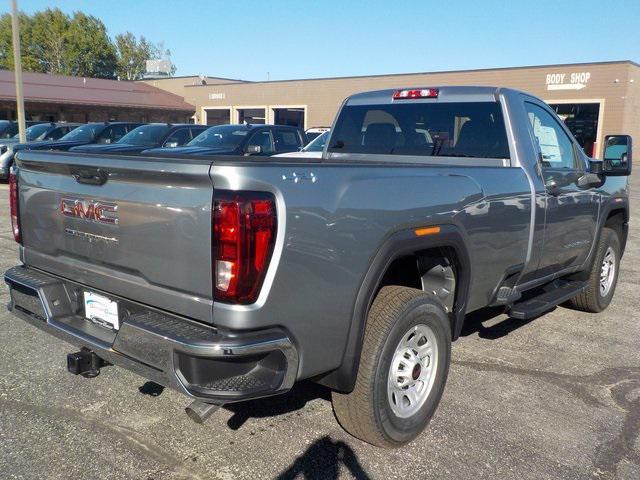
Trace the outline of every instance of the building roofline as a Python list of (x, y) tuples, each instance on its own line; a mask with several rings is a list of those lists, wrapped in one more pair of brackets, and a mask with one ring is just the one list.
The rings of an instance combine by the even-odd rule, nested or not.
[[(590, 62), (576, 63), (554, 64), (532, 65), (509, 67), (502, 67), (477, 69), (447, 70), (423, 72), (415, 72), (384, 74), (345, 76), (308, 78), (288, 79), (280, 80), (254, 81), (239, 81), (250, 85), (279, 83), (290, 82), (302, 82), (332, 80), (341, 80), (388, 77), (397, 77), (421, 75), (447, 74), (456, 73), (466, 73), (496, 71), (515, 70), (539, 68), (567, 67), (618, 64), (632, 65), (640, 68), (640, 64), (630, 60), (615, 60), (613, 61)], [(204, 87), (216, 85), (220, 86), (229, 85), (235, 85), (238, 83), (221, 83), (223, 84), (189, 85), (184, 86), (189, 88), (198, 87)], [(222, 77), (212, 77), (216, 79)]]
[[(117, 103), (101, 101), (99, 104), (94, 101), (72, 100), (30, 97), (24, 97), (25, 104), (34, 103), (59, 104), (62, 105), (85, 106), (90, 106), (98, 108), (102, 108), (106, 107), (111, 108), (128, 108), (144, 110), (168, 110), (182, 112), (192, 112), (195, 110), (195, 106), (188, 107), (172, 106), (166, 106), (144, 105), (132, 103)], [(15, 96), (0, 96), (0, 102), (15, 102)]]
[[(172, 76), (164, 77), (166, 76), (151, 77), (147, 77), (136, 80), (133, 82), (142, 82), (148, 80), (165, 80), (187, 78), (197, 78), (201, 75), (180, 75), (178, 76)], [(218, 76), (202, 75), (206, 79), (212, 79), (223, 80), (232, 82), (253, 83), (252, 81), (239, 79), (235, 79), (224, 77)]]

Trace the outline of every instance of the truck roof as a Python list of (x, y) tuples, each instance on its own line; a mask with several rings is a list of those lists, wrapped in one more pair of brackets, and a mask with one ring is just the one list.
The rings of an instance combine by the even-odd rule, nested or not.
[(438, 89), (438, 94), (437, 98), (412, 98), (410, 102), (432, 102), (477, 101), (494, 101), (496, 94), (509, 90), (513, 91), (502, 87), (488, 86), (441, 86), (434, 85), (430, 86), (419, 86), (403, 87), (358, 93), (351, 96), (346, 100), (345, 105), (387, 104), (394, 103), (393, 94), (399, 90), (407, 90)]

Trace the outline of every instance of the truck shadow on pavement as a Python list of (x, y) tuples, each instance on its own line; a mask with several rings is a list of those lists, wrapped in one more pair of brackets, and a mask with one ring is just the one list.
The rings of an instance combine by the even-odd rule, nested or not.
[(296, 459), (292, 465), (275, 478), (279, 480), (291, 480), (300, 478), (307, 480), (323, 479), (330, 480), (338, 479), (340, 475), (341, 465), (345, 467), (353, 478), (365, 480), (371, 478), (362, 467), (355, 453), (350, 446), (341, 441), (333, 441), (329, 436), (323, 436), (308, 447), (306, 451)]
[(227, 422), (228, 427), (233, 430), (237, 430), (243, 426), (245, 422), (251, 418), (265, 418), (288, 414), (301, 410), (311, 401), (319, 398), (330, 402), (330, 391), (326, 387), (307, 381), (296, 384), (289, 392), (284, 394), (251, 401), (225, 405), (223, 408), (235, 413)]
[(466, 315), (464, 324), (460, 336), (469, 336), (477, 333), (480, 338), (491, 340), (495, 340), (506, 336), (516, 330), (530, 323), (540, 317), (523, 320), (507, 317), (501, 321), (490, 326), (486, 326), (482, 323), (493, 319), (505, 313), (505, 307), (488, 307)]

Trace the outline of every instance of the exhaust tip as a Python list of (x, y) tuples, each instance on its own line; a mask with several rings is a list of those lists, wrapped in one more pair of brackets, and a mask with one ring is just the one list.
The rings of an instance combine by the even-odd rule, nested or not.
[(185, 408), (185, 412), (194, 422), (198, 424), (202, 424), (216, 411), (220, 408), (220, 405), (212, 404), (205, 403), (200, 401), (195, 401)]

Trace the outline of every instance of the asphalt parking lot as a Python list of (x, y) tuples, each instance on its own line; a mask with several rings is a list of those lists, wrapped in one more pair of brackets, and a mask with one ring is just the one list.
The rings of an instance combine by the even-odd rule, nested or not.
[[(548, 478), (640, 478), (640, 229), (636, 222), (632, 227), (614, 302), (604, 314), (592, 315), (561, 308), (531, 322), (514, 321), (503, 315), (491, 319), (473, 318), (453, 348), (453, 362), (444, 398), (427, 432), (406, 449), (383, 451), (358, 441), (342, 431), (333, 416), (328, 392), (312, 384), (302, 384), (285, 396), (219, 409), (205, 425), (196, 425), (182, 412), (188, 400), (176, 392), (154, 388), (141, 378), (120, 368), (105, 368), (95, 380), (68, 375), (64, 359), (73, 348), (0, 310), (0, 479), (52, 479), (65, 478), (127, 479), (382, 478), (451, 478), (462, 479), (497, 478), (537, 479)], [(0, 201), (0, 269), (16, 265), (17, 249), (11, 237), (7, 201)], [(633, 211), (640, 209), (640, 182), (636, 177), (632, 197)], [(7, 289), (0, 286), (0, 304), (8, 301)], [(0, 199), (7, 198), (7, 184), (0, 184)]]

